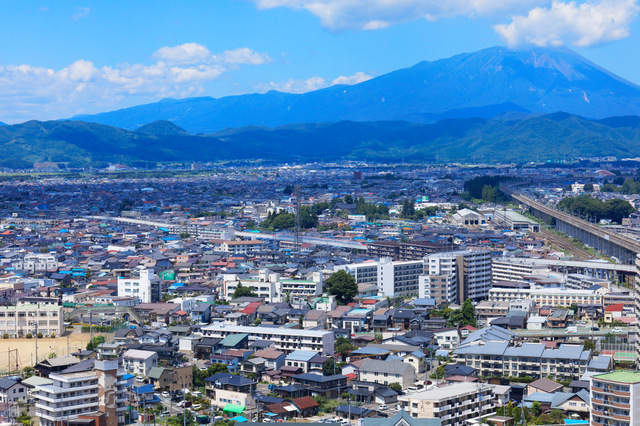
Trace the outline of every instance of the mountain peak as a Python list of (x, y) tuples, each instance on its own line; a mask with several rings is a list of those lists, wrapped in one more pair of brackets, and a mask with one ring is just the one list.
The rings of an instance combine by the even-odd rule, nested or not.
[(489, 48), (434, 61), (424, 61), (411, 67), (402, 69), (350, 86), (339, 85), (301, 94), (294, 94), (272, 91), (266, 93), (218, 98), (192, 98), (175, 102), (165, 101), (81, 118), (85, 120), (131, 129), (156, 120), (169, 120), (193, 133), (213, 133), (222, 129), (252, 126), (274, 127), (297, 123), (337, 122), (342, 120), (361, 121), (399, 120), (429, 122), (452, 116), (459, 118), (478, 117), (491, 118), (491, 111), (506, 116), (515, 113), (547, 114), (560, 111), (592, 118), (601, 118), (613, 115), (640, 115), (640, 88), (589, 61), (570, 49), (561, 47), (515, 50), (500, 46)]
[(166, 120), (158, 120), (142, 126), (135, 130), (136, 133), (151, 135), (166, 136), (171, 136), (188, 135), (189, 133), (185, 130), (179, 126), (170, 121)]

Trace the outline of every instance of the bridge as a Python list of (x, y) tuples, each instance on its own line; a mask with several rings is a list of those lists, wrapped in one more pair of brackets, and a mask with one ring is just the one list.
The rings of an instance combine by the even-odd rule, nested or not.
[(640, 242), (607, 229), (596, 225), (555, 209), (533, 200), (523, 194), (518, 192), (512, 187), (504, 185), (500, 189), (505, 193), (528, 207), (532, 214), (540, 219), (547, 220), (551, 218), (555, 220), (555, 229), (566, 234), (577, 238), (584, 243), (611, 256), (618, 258), (622, 263), (631, 264), (635, 264), (636, 254), (640, 252)]

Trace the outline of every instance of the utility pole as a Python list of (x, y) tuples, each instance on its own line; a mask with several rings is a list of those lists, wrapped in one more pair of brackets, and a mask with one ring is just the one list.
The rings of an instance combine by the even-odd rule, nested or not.
[(299, 254), (300, 250), (301, 223), (300, 216), (300, 209), (301, 189), (299, 185), (294, 185), (294, 209), (295, 217), (294, 240), (294, 252)]
[(93, 345), (93, 339), (92, 322), (92, 310), (89, 310), (88, 313), (89, 313), (90, 321), (90, 341)]
[(38, 363), (38, 335), (37, 337), (38, 331), (38, 324), (37, 319), (34, 321), (35, 325), (35, 360), (36, 366)]

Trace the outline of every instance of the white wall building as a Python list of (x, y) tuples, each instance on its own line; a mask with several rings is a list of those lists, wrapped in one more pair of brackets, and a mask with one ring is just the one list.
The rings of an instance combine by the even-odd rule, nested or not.
[(130, 297), (136, 299), (141, 303), (153, 303), (161, 300), (160, 292), (161, 292), (159, 280), (154, 277), (153, 270), (147, 269), (141, 269), (139, 278), (118, 278), (118, 297)]
[(423, 274), (424, 264), (422, 260), (414, 261), (392, 261), (390, 257), (385, 257), (376, 262), (366, 262), (355, 264), (335, 266), (334, 271), (343, 270), (355, 277), (357, 284), (371, 284), (377, 286), (379, 294), (386, 296), (416, 296), (419, 292), (419, 277)]

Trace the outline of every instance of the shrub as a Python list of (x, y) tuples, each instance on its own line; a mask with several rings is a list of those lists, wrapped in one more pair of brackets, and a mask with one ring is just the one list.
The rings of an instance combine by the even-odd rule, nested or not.
[(7, 339), (9, 338), (9, 334), (8, 333), (4, 333), (2, 337), (4, 338), (2, 339)]
[(37, 338), (43, 338), (43, 334), (40, 332), (37, 333)]
[(28, 339), (30, 339), (34, 336), (30, 333), (27, 333), (25, 337)]

